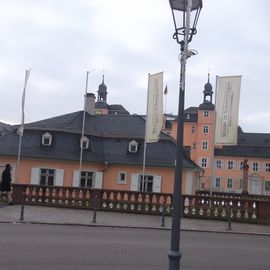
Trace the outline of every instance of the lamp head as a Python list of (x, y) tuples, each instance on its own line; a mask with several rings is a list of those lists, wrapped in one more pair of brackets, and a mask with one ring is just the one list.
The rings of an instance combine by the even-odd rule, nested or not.
[[(176, 39), (177, 43), (183, 45), (183, 41), (181, 37), (185, 35), (186, 34), (187, 22), (187, 18), (188, 2), (191, 0), (169, 0), (170, 6), (172, 11), (175, 29), (175, 34), (174, 32), (173, 38)], [(196, 27), (202, 6), (202, 0), (193, 0), (191, 1), (190, 22), (190, 27), (188, 35), (188, 42), (190, 42), (195, 34), (197, 33)]]

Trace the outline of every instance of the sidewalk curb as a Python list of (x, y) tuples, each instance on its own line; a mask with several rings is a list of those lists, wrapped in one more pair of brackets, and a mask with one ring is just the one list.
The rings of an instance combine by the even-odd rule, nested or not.
[[(85, 227), (115, 228), (136, 229), (157, 230), (170, 231), (171, 229), (172, 228), (160, 227), (139, 226), (121, 225), (114, 225), (94, 224), (72, 223), (63, 223), (49, 222), (27, 221), (23, 221), (17, 220), (19, 221), (0, 221), (0, 224), (25, 224), (42, 225), (63, 226)], [(189, 229), (181, 229), (181, 231), (190, 232), (214, 233), (232, 234), (247, 235), (267, 236), (270, 237), (270, 234), (266, 233), (244, 232), (229, 230), (225, 230), (223, 231), (219, 230)]]

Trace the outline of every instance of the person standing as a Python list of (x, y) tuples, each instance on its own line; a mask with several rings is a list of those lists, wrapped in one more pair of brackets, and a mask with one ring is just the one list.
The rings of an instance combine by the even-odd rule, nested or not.
[(2, 194), (5, 193), (7, 194), (8, 199), (8, 203), (11, 203), (12, 200), (11, 195), (11, 168), (10, 164), (6, 164), (5, 170), (4, 170), (2, 174), (2, 179), (1, 188), (0, 190)]

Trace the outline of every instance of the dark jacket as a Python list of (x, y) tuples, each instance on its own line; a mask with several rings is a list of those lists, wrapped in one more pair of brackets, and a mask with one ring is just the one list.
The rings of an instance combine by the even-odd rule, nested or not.
[(5, 169), (2, 174), (2, 180), (1, 187), (1, 191), (11, 191), (11, 175), (10, 170)]

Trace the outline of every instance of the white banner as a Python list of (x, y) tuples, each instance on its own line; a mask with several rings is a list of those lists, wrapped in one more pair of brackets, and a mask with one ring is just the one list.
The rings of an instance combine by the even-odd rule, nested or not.
[(217, 84), (218, 85), (217, 89), (216, 106), (215, 105), (216, 113), (215, 141), (215, 144), (230, 145), (237, 145), (238, 123), (239, 104), (240, 96), (241, 76), (225, 76), (223, 77), (218, 77)]
[(146, 143), (158, 142), (160, 132), (162, 128), (163, 122), (163, 72), (162, 72), (154, 74), (150, 75), (149, 74), (148, 83), (148, 94), (147, 105), (146, 128), (146, 137), (145, 139)]

